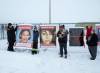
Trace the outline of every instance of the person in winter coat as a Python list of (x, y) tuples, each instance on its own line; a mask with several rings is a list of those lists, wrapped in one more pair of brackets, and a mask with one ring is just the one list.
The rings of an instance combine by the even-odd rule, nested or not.
[(16, 40), (15, 33), (16, 29), (17, 31), (17, 26), (15, 29), (10, 22), (9, 24), (8, 22), (7, 31), (7, 35), (8, 45), (8, 49), (6, 50), (10, 51), (14, 51), (13, 47)]
[(98, 37), (94, 30), (93, 30), (90, 37), (88, 38), (87, 43), (88, 47), (91, 57), (90, 59), (93, 60), (95, 60), (97, 55), (97, 49)]
[(34, 26), (33, 35), (33, 43), (32, 54), (37, 54), (38, 50), (37, 51), (38, 47), (38, 41), (39, 33), (36, 26)]
[(64, 49), (65, 58), (67, 58), (67, 38), (68, 32), (69, 31), (65, 30), (65, 26), (63, 25), (62, 24), (59, 28), (59, 31), (57, 33), (58, 40), (60, 48), (60, 57), (63, 57), (63, 51)]

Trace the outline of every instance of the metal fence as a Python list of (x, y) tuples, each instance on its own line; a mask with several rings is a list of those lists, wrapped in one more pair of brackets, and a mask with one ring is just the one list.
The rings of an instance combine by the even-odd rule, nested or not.
[[(94, 23), (90, 22), (92, 23), (53, 23), (51, 24), (61, 25), (59, 24), (64, 24), (65, 26), (71, 28), (69, 27), (73, 27), (70, 25), (77, 26), (75, 27), (79, 26), (85, 27), (86, 25), (90, 25), (90, 24), (94, 26), (96, 25), (94, 24), (100, 24), (100, 22), (98, 23)], [(7, 24), (0, 24), (0, 40), (5, 39), (7, 39)], [(40, 23), (33, 23), (35, 24), (31, 23), (34, 25), (38, 25), (36, 24), (41, 25)], [(16, 26), (18, 24), (13, 24), (13, 26)], [(49, 24), (47, 23), (42, 23), (45, 24)], [(83, 26), (83, 25), (84, 25), (85, 26)]]
[(6, 39), (7, 37), (7, 33), (6, 29), (7, 25), (5, 24), (0, 24), (0, 39)]

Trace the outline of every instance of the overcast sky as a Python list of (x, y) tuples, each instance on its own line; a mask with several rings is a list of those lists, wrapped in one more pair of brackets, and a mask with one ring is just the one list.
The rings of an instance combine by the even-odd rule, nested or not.
[[(16, 22), (17, 23), (48, 23), (49, 21), (49, 0), (0, 0), (0, 23)], [(51, 15), (52, 23), (65, 23), (82, 22), (100, 22), (100, 0), (51, 0)]]

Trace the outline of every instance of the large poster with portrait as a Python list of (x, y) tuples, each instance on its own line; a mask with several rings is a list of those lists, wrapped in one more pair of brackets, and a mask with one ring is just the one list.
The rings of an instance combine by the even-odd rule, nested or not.
[(27, 49), (31, 49), (32, 48), (32, 44), (33, 36), (32, 38), (33, 35), (32, 30), (33, 28), (31, 24), (22, 24), (18, 25), (18, 26), (16, 34), (16, 43), (15, 48), (20, 48)]
[(70, 35), (69, 33), (69, 45), (72, 46), (84, 46), (84, 28), (70, 28), (69, 31)]
[(51, 46), (56, 46), (56, 26), (48, 26), (44, 25), (46, 26), (40, 26), (40, 47), (48, 46), (53, 47)]
[(100, 25), (98, 26), (96, 26), (96, 32), (98, 36), (98, 45), (100, 45)]

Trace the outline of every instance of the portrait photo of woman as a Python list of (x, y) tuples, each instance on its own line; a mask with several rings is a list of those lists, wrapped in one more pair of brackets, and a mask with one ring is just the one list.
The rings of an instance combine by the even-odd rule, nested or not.
[(41, 46), (55, 46), (56, 44), (56, 38), (55, 29), (50, 30), (52, 29), (42, 29), (40, 35), (40, 42)]
[(19, 42), (22, 43), (28, 43), (28, 41), (29, 41), (31, 37), (31, 33), (30, 30), (21, 30), (21, 31), (19, 35), (19, 40), (20, 38)]
[(30, 48), (32, 48), (32, 44), (33, 40), (32, 42), (33, 38), (32, 35), (33, 37), (32, 28), (33, 28), (32, 25), (19, 24), (18, 27), (16, 34), (16, 43), (15, 47), (18, 48), (25, 48), (23, 49), (28, 48), (32, 49)]

